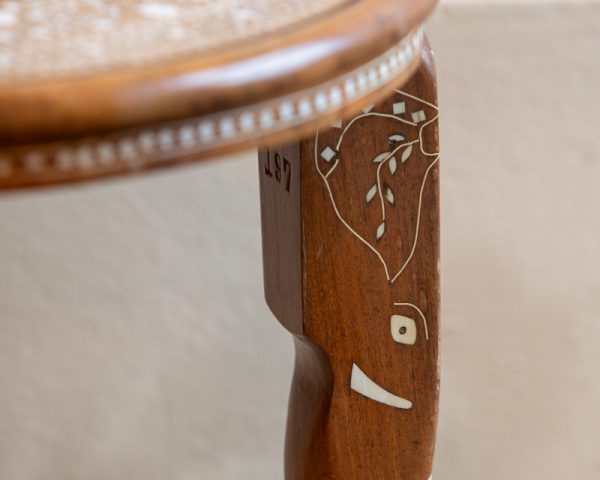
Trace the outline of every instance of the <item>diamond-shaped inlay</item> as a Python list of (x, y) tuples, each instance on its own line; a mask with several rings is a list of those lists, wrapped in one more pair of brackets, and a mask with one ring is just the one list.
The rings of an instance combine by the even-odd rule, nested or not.
[(331, 147), (327, 147), (321, 152), (321, 156), (325, 161), (329, 162), (335, 157), (336, 153)]
[(393, 111), (394, 115), (398, 115), (402, 114), (406, 112), (406, 103), (404, 102), (398, 102), (393, 104)]

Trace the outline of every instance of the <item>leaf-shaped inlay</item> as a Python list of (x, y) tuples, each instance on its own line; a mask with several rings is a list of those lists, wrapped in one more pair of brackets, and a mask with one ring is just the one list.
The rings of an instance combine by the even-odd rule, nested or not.
[(373, 163), (380, 163), (384, 161), (390, 154), (390, 152), (384, 152), (378, 155), (373, 159)]
[(373, 185), (366, 195), (366, 201), (367, 203), (371, 202), (377, 193), (378, 192), (378, 188), (377, 185)]
[(388, 165), (389, 169), (391, 174), (393, 175), (396, 173), (397, 169), (397, 161), (395, 157), (393, 157), (389, 160)]
[(385, 222), (382, 222), (377, 229), (376, 235), (376, 239), (379, 240), (381, 239), (385, 232)]
[(412, 153), (413, 149), (413, 145), (409, 145), (403, 152), (401, 160), (402, 160), (402, 163), (405, 163), (409, 158)]
[(388, 187), (385, 194), (385, 197), (389, 203), (393, 205), (395, 202), (395, 197), (393, 191)]
[(399, 134), (396, 134), (389, 137), (389, 139), (390, 142), (400, 142), (405, 140), (405, 138), (403, 135)]

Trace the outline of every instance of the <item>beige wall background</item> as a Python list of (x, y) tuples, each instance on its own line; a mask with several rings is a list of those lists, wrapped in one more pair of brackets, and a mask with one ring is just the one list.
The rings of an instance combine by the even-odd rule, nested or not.
[[(286, 405), (293, 360), (292, 342), (263, 305), (256, 161), (252, 152), (221, 162), (180, 169), (144, 177), (71, 188), (8, 195), (0, 198), (0, 480), (277, 480), (282, 478), (282, 446)], [(448, 480), (508, 480), (600, 478), (600, 132), (597, 110), (600, 105), (600, 4), (596, 2), (466, 2), (454, 0), (443, 3), (428, 28), (438, 56), (443, 131), (443, 385), (436, 476)]]

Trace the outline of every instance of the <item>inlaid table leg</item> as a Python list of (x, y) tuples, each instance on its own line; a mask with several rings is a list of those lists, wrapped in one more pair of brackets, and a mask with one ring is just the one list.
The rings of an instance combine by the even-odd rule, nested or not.
[(438, 114), (434, 68), (429, 48), (423, 49), (421, 66), (411, 80), (379, 105), (369, 106), (353, 118), (337, 123), (309, 139), (259, 153), (266, 300), (274, 314), (295, 337), (296, 363), (291, 392), (286, 445), (286, 480), (428, 480), (431, 474), (438, 406), (439, 378), (438, 344), (439, 332), (439, 231)]

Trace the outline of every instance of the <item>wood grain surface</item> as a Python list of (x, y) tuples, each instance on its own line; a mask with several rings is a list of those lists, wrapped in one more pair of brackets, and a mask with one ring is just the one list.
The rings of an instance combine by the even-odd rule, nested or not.
[[(438, 115), (434, 66), (429, 46), (422, 51), (422, 64), (409, 82), (384, 101), (310, 139), (259, 153), (266, 299), (274, 314), (296, 338), (296, 364), (290, 400), (286, 450), (286, 480), (336, 479), (341, 480), (427, 480), (431, 476), (438, 407), (439, 375), (439, 232)], [(281, 175), (267, 173), (277, 157), (281, 166)]]
[(282, 97), (241, 108), (175, 122), (159, 123), (105, 133), (38, 143), (0, 145), (0, 189), (8, 189), (59, 184), (125, 174), (203, 160), (261, 144), (273, 144), (300, 138), (337, 119), (352, 115), (366, 104), (381, 99), (397, 85), (407, 80), (418, 64), (418, 55), (423, 38), (422, 29), (417, 29), (390, 50), (356, 69), (317, 86)]
[[(159, 61), (152, 58), (144, 62), (122, 62), (100, 71), (90, 68), (56, 78), (52, 75), (53, 63), (47, 63), (47, 76), (25, 81), (19, 79), (1, 84), (0, 97), (0, 142), (40, 141), (108, 131), (163, 121), (170, 121), (205, 115), (262, 101), (316, 85), (367, 62), (396, 43), (424, 20), (434, 5), (434, 0), (361, 0), (337, 2), (336, 8), (312, 8), (313, 15), (304, 15), (297, 9), (285, 9), (288, 28), (262, 29), (264, 33), (249, 39), (220, 43), (199, 53), (187, 53), (182, 45), (179, 52)], [(31, 42), (31, 61), (35, 61), (35, 49), (45, 48), (44, 42)], [(30, 61), (22, 56), (7, 64), (5, 70), (16, 69), (16, 64)], [(87, 41), (91, 49), (106, 42), (99, 36)], [(231, 26), (222, 19), (214, 18), (214, 26), (224, 30)], [(130, 35), (143, 34), (138, 22), (134, 22)], [(64, 13), (75, 15), (64, 2), (54, 2), (63, 5)], [(51, 22), (56, 19), (50, 16), (45, 22)], [(151, 49), (154, 39), (145, 46)], [(14, 78), (7, 74), (3, 78)]]
[[(252, 147), (281, 143), (305, 136), (338, 118), (350, 117), (366, 104), (379, 100), (413, 73), (422, 37), (420, 27), (436, 0), (337, 0), (302, 2), (303, 8), (276, 8), (270, 25), (267, 13), (283, 3), (278, 0), (265, 0), (244, 6), (236, 0), (199, 8), (199, 0), (175, 0), (153, 4), (104, 1), (73, 7), (61, 1), (32, 5), (0, 1), (0, 16), (7, 27), (0, 46), (0, 190), (87, 180), (203, 160)], [(203, 11), (205, 28), (195, 32), (189, 22)], [(247, 32), (223, 34), (241, 22), (248, 23)], [(179, 41), (171, 41), (174, 34), (184, 35)], [(189, 18), (181, 13), (188, 10)]]

